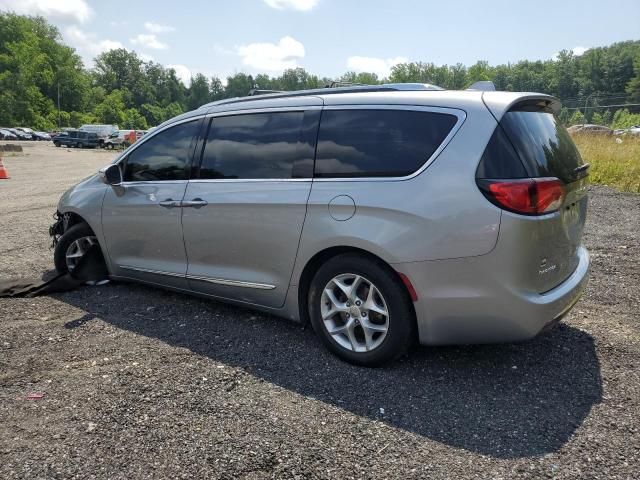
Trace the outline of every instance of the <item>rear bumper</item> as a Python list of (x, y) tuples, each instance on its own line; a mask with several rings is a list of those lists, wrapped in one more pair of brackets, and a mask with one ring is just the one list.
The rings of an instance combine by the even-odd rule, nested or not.
[(578, 266), (566, 280), (551, 290), (543, 294), (515, 287), (500, 274), (499, 260), (491, 255), (458, 259), (397, 264), (393, 265), (396, 270), (408, 276), (417, 292), (418, 300), (414, 304), (416, 311), (420, 343), (426, 345), (466, 344), (520, 341), (532, 338), (565, 315), (580, 298), (588, 280), (589, 254), (583, 246), (577, 252), (579, 259)]

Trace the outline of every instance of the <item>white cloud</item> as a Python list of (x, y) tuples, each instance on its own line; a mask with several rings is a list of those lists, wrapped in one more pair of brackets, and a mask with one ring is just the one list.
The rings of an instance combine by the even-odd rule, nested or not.
[(120, 42), (108, 39), (99, 40), (95, 34), (86, 32), (75, 26), (70, 26), (64, 29), (64, 38), (70, 45), (74, 47), (83, 58), (84, 62), (88, 65), (92, 63), (94, 57), (106, 51), (125, 47)]
[(137, 52), (140, 59), (144, 61), (145, 62), (151, 62), (155, 60), (154, 57), (148, 54), (140, 52)]
[[(590, 49), (589, 47), (579, 46), (577, 46), (573, 48), (569, 51), (575, 56), (579, 56), (583, 55), (586, 51)], [(556, 52), (552, 57), (552, 60), (557, 60), (559, 56), (560, 52)]]
[(578, 46), (572, 49), (573, 54), (576, 56), (580, 56), (584, 54), (589, 49), (588, 47)]
[(243, 64), (258, 70), (265, 70), (273, 72), (278, 72), (287, 69), (297, 67), (297, 60), (305, 57), (305, 50), (303, 44), (288, 35), (279, 40), (278, 44), (268, 43), (254, 43), (238, 47), (237, 52), (242, 58)]
[(145, 22), (144, 24), (144, 28), (148, 31), (152, 33), (166, 33), (175, 31), (175, 27), (167, 25), (164, 25), (152, 22)]
[(158, 40), (155, 34), (138, 34), (137, 36), (130, 39), (130, 41), (134, 44), (157, 50), (167, 49), (168, 45)]
[(386, 59), (373, 57), (354, 56), (347, 58), (347, 68), (356, 72), (361, 72), (376, 73), (380, 78), (388, 77), (391, 72), (391, 68), (395, 65), (408, 62), (408, 59), (404, 57), (398, 57)]
[(175, 70), (177, 77), (186, 85), (184, 86), (189, 86), (191, 80), (192, 74), (190, 69), (184, 65), (178, 64), (167, 65), (167, 67)]
[(263, 0), (267, 5), (273, 8), (281, 10), (284, 9), (290, 9), (302, 11), (308, 11), (316, 7), (320, 0)]
[(0, 0), (0, 10), (9, 10), (21, 15), (40, 15), (46, 17), (50, 20), (54, 20), (69, 21), (83, 23), (91, 18), (93, 12), (85, 0)]

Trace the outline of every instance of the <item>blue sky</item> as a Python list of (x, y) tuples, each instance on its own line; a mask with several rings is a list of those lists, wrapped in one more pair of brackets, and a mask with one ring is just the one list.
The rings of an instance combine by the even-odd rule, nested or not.
[(120, 47), (135, 50), (144, 58), (174, 67), (185, 81), (196, 72), (223, 77), (238, 72), (279, 74), (286, 68), (301, 66), (320, 76), (336, 77), (349, 70), (375, 72), (384, 77), (395, 62), (424, 61), (440, 64), (471, 64), (482, 58), (492, 64), (550, 58), (561, 49), (574, 49), (578, 54), (590, 47), (601, 46), (623, 40), (640, 39), (640, 0), (547, 0), (525, 1), (491, 0), (394, 0), (213, 0), (197, 2), (180, 1), (0, 0), (0, 10), (42, 15), (59, 27), (66, 43), (74, 47), (90, 66), (95, 55), (109, 48)]

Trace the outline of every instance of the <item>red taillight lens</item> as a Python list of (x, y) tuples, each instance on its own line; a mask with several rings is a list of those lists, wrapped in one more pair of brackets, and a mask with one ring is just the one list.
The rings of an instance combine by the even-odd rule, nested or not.
[(550, 213), (560, 208), (564, 200), (565, 190), (561, 181), (556, 178), (537, 178), (506, 180), (478, 180), (479, 185), (485, 195), (494, 203), (500, 207), (516, 213), (528, 215), (537, 215)]

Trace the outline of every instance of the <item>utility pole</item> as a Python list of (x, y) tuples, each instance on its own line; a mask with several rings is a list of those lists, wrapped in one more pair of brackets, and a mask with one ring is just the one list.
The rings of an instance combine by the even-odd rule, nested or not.
[(58, 79), (57, 88), (57, 96), (58, 116), (58, 131), (60, 131), (61, 127), (61, 119), (60, 100), (60, 82)]
[(585, 106), (583, 118), (583, 128), (586, 122), (586, 116), (588, 104), (589, 99), (594, 95), (597, 95), (597, 92), (592, 92), (591, 94), (587, 96), (587, 98), (585, 102)]

